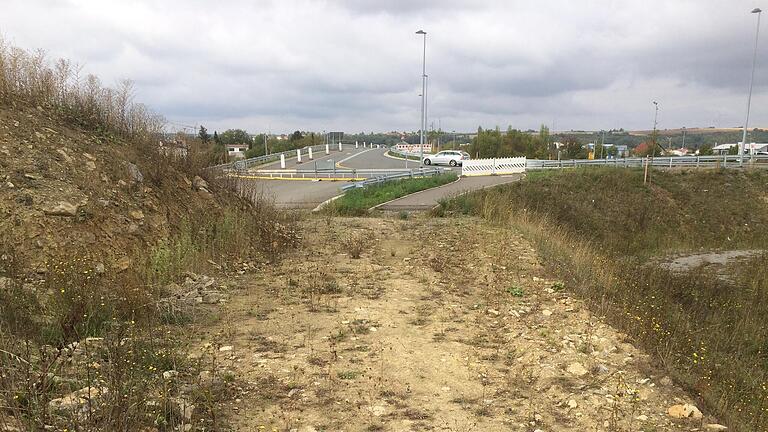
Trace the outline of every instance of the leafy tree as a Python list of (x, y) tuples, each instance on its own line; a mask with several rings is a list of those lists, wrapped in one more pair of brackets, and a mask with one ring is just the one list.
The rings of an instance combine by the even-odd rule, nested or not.
[(587, 155), (587, 151), (578, 141), (574, 136), (567, 136), (562, 141), (563, 145), (561, 148), (565, 156), (560, 158), (570, 159), (586, 159)]
[(294, 132), (293, 133), (290, 137), (290, 141), (299, 141), (303, 139), (304, 137), (300, 130), (299, 132), (298, 130)]
[(714, 154), (712, 145), (707, 144), (702, 146), (701, 146), (699, 150), (699, 155), (706, 156), (710, 156)]
[(252, 144), (252, 140), (249, 134), (245, 131), (241, 129), (228, 129), (220, 135), (220, 142), (225, 145), (236, 144)]
[(198, 136), (203, 144), (207, 144), (210, 140), (210, 136), (208, 133), (206, 128), (202, 125), (201, 124)]
[(221, 143), (220, 139), (218, 135), (217, 131), (214, 131), (213, 139), (214, 143), (219, 144)]

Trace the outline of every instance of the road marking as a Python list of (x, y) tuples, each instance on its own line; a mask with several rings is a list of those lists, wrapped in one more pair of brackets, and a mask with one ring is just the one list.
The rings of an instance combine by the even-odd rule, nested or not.
[(336, 161), (336, 166), (340, 168), (351, 169), (355, 169), (353, 168), (347, 167), (341, 164), (344, 162), (364, 153), (374, 149), (367, 149), (351, 155), (351, 156), (345, 158), (337, 162)]

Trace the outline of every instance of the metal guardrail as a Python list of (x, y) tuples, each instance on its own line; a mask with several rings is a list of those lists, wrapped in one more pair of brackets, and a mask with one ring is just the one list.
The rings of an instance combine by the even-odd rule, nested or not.
[[(739, 155), (724, 155), (722, 156), (681, 156), (645, 158), (628, 158), (581, 160), (540, 160), (528, 159), (526, 163), (526, 170), (553, 169), (588, 166), (644, 167), (646, 163), (653, 167), (666, 167), (670, 168), (681, 167), (713, 167), (734, 168), (739, 166)], [(748, 156), (744, 156), (744, 165), (749, 167), (749, 163), (768, 164), (768, 155), (755, 155), (753, 160)]]
[(340, 190), (346, 191), (357, 188), (362, 188), (370, 185), (382, 183), (389, 181), (408, 178), (427, 177), (439, 175), (448, 171), (448, 170), (441, 168), (432, 168), (426, 169), (420, 168), (422, 169), (416, 169), (406, 172), (401, 171), (390, 174), (374, 177), (361, 181), (342, 186)]
[[(296, 156), (296, 149), (293, 149), (280, 152), (272, 153), (247, 159), (242, 159), (226, 163), (208, 167), (207, 169), (218, 169), (225, 170), (229, 169), (240, 170), (245, 170), (255, 165), (260, 165), (265, 163), (279, 160), (281, 155), (284, 155), (286, 159)], [(307, 154), (310, 147), (313, 152), (325, 152), (325, 144), (320, 145), (301, 147), (302, 154)], [(334, 151), (335, 146), (333, 145), (329, 146), (329, 151)]]

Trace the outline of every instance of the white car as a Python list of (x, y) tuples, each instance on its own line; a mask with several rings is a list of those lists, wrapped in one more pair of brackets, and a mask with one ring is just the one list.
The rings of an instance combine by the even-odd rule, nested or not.
[(423, 161), (424, 165), (439, 165), (460, 166), (464, 160), (470, 160), (470, 155), (466, 152), (455, 150), (445, 150), (432, 155), (425, 155)]

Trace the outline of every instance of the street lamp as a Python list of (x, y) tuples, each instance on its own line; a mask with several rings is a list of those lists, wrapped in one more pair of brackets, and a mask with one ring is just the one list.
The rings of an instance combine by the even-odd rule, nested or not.
[(652, 153), (652, 157), (655, 157), (655, 153), (657, 142), (656, 144), (657, 126), (657, 121), (659, 106), (658, 108), (658, 103), (657, 101), (653, 101), (655, 108), (654, 123), (652, 135), (652, 144), (653, 148)]
[[(425, 117), (426, 103), (426, 97), (422, 96), (421, 116), (420, 137), (420, 166), (424, 165), (423, 164), (423, 159), (424, 135), (426, 119)], [(415, 34), (423, 35), (423, 59), (422, 82), (422, 95), (426, 95), (426, 71), (425, 67), (426, 61), (426, 37), (427, 33), (422, 30), (418, 30)]]
[(747, 111), (743, 131), (742, 143), (739, 149), (739, 165), (743, 167), (743, 158), (744, 148), (746, 145), (747, 130), (749, 118), (752, 92), (753, 85), (757, 51), (757, 47), (760, 23), (761, 9), (755, 8), (750, 12), (754, 14), (756, 13), (758, 17), (757, 21), (753, 59), (747, 106)]

